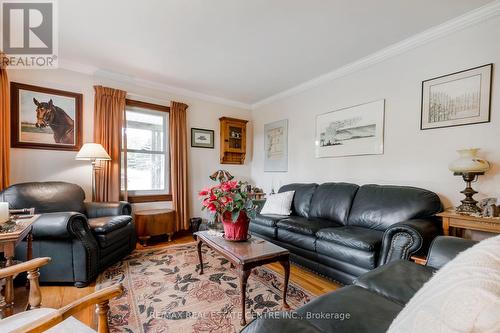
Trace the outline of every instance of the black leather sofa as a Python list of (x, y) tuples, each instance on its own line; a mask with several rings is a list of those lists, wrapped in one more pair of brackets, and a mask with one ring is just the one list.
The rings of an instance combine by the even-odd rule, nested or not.
[[(36, 214), (42, 214), (35, 222), (33, 228), (33, 257), (52, 257), (52, 262), (41, 269), (40, 282), (46, 282), (65, 283), (69, 282), (73, 283), (78, 287), (84, 287), (96, 277), (100, 271), (119, 260), (135, 248), (135, 229), (131, 213), (131, 205), (126, 202), (107, 203), (85, 202), (85, 193), (78, 185), (62, 182), (33, 182), (13, 185), (0, 193), (0, 201), (9, 202), (10, 209), (35, 208)], [(25, 261), (27, 246), (23, 240), (16, 248), (16, 258)]]
[(419, 265), (409, 261), (401, 260), (394, 261), (362, 275), (351, 285), (319, 297), (291, 313), (269, 313), (264, 316), (252, 321), (241, 333), (274, 333), (279, 332), (296, 333), (324, 333), (328, 332), (343, 333), (379, 333), (386, 332), (391, 323), (412, 297), (433, 275), (435, 271), (451, 260), (460, 252), (475, 244), (476, 242), (454, 237), (442, 236), (435, 239), (430, 250), (426, 266)]
[(283, 186), (278, 192), (295, 191), (291, 216), (257, 214), (250, 224), (250, 232), (288, 249), (291, 253), (291, 260), (298, 264), (344, 284), (350, 284), (357, 277), (381, 265), (400, 259), (409, 259), (411, 255), (418, 253), (426, 253), (431, 241), (441, 233), (441, 224), (432, 216), (443, 209), (439, 197), (431, 191), (412, 187), (380, 185), (366, 185), (360, 186), (348, 183), (325, 183), (320, 185), (316, 184), (291, 184)]

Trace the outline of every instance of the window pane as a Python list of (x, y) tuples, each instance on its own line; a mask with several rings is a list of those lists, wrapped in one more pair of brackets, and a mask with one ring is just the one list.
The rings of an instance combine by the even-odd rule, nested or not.
[(128, 167), (127, 170), (127, 175), (128, 179), (127, 183), (129, 191), (162, 191), (166, 193), (169, 192), (166, 184), (165, 155), (161, 154), (133, 153), (129, 152), (127, 154)]
[(123, 130), (127, 137), (127, 161), (122, 164), (123, 171), (126, 162), (127, 168), (126, 181), (124, 172), (122, 172), (122, 184), (127, 184), (127, 189), (131, 195), (166, 194), (170, 192), (169, 186), (170, 178), (169, 172), (168, 151), (168, 112), (164, 112), (141, 107), (135, 107), (127, 106), (126, 111), (126, 129)]
[(166, 124), (166, 113), (164, 112), (152, 111), (135, 108), (134, 110), (127, 110), (126, 114), (127, 120), (127, 127), (126, 131), (127, 137), (127, 148), (130, 149), (154, 151), (164, 151), (164, 135)]

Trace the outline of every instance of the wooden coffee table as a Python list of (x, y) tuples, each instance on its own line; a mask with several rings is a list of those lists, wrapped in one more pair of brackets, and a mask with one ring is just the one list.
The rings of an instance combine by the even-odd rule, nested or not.
[(290, 272), (289, 251), (263, 239), (253, 236), (248, 241), (242, 242), (233, 242), (225, 240), (220, 234), (213, 231), (201, 231), (194, 233), (197, 237), (197, 246), (200, 263), (200, 274), (203, 274), (203, 265), (201, 247), (203, 243), (225, 257), (239, 272), (241, 295), (241, 300), (242, 318), (240, 323), (242, 326), (246, 325), (245, 312), (246, 287), (248, 278), (253, 268), (273, 262), (279, 262), (283, 267), (285, 272), (284, 276), (283, 299), (283, 307), (289, 310), (289, 306), (286, 301), (286, 297)]

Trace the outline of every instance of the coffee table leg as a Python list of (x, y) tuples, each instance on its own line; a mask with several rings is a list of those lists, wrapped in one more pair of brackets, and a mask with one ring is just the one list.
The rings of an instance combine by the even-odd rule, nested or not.
[(197, 247), (198, 254), (200, 263), (200, 275), (203, 274), (203, 268), (202, 253), (201, 249), (202, 243), (201, 238), (198, 238)]
[(283, 296), (283, 306), (285, 309), (289, 309), (290, 308), (286, 301), (286, 298), (288, 286), (290, 271), (290, 263), (288, 259), (284, 260), (281, 260), (280, 263), (284, 269), (284, 277)]
[(247, 281), (249, 276), (251, 272), (251, 270), (241, 270), (240, 273), (240, 280), (241, 298), (241, 302), (242, 316), (240, 324), (241, 326), (245, 326), (246, 324), (245, 307), (246, 295), (246, 291)]

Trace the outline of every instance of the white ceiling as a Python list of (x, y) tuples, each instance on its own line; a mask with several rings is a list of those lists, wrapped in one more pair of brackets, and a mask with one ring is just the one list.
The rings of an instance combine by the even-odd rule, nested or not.
[(491, 0), (256, 0), (59, 0), (60, 60), (86, 65), (110, 72), (238, 102), (252, 104), (338, 68), (425, 30), (486, 4)]

